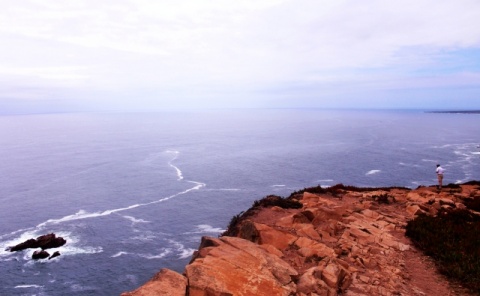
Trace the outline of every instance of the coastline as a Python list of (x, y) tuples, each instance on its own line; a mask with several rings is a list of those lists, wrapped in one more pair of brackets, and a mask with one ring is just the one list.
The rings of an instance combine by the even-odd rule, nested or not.
[(480, 110), (447, 110), (445, 111), (426, 111), (426, 113), (439, 113), (456, 114), (480, 114)]
[(295, 192), (285, 199), (272, 195), (255, 202), (251, 208), (233, 217), (227, 230), (220, 238), (204, 237), (182, 275), (164, 268), (144, 285), (133, 291), (123, 293), (122, 296), (157, 295), (309, 295), (313, 294), (328, 295), (453, 295), (464, 296), (472, 294), (439, 274), (432, 260), (424, 255), (406, 235), (407, 222), (421, 215), (435, 216), (444, 211), (455, 209), (466, 209), (465, 200), (480, 198), (480, 182), (472, 181), (460, 185), (450, 184), (439, 190), (434, 186), (413, 189), (398, 187), (374, 188), (360, 188), (339, 184), (328, 188), (314, 187)]

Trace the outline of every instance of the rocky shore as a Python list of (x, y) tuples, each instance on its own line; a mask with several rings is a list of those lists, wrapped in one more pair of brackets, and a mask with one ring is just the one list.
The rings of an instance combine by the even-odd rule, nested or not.
[(122, 296), (171, 295), (187, 295), (191, 296), (210, 295), (328, 295), (469, 295), (465, 291), (449, 282), (437, 272), (431, 260), (418, 251), (405, 234), (406, 223), (419, 214), (436, 215), (443, 209), (466, 209), (465, 201), (480, 197), (480, 186), (478, 181), (439, 189), (433, 186), (414, 189), (402, 188), (360, 188), (338, 185), (326, 189), (315, 187), (296, 192), (286, 199), (270, 196), (258, 201), (247, 211), (233, 218), (226, 232), (220, 238), (204, 237), (182, 275), (164, 268), (144, 285), (133, 291), (123, 293)]

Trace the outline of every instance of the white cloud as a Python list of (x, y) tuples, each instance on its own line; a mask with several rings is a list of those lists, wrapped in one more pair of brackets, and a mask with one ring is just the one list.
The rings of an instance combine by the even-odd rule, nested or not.
[[(0, 82), (9, 82), (13, 87), (28, 83), (62, 89), (72, 87), (94, 90), (123, 90), (148, 89), (158, 93), (175, 93), (186, 96), (213, 96), (217, 93), (244, 91), (246, 95), (256, 90), (291, 84), (304, 85), (333, 85), (355, 83), (370, 87), (380, 86), (398, 88), (406, 84), (415, 87), (434, 85), (445, 77), (457, 77), (459, 85), (475, 84), (479, 69), (461, 69), (455, 73), (429, 74), (418, 79), (418, 71), (425, 69), (436, 71), (446, 54), (467, 49), (480, 50), (480, 2), (473, 0), (444, 1), (422, 0), (408, 0), (400, 2), (374, 0), (366, 1), (280, 1), (152, 1), (141, 0), (97, 1), (9, 0), (0, 13), (0, 36), (6, 45), (0, 48)], [(454, 86), (456, 78), (448, 82)], [(19, 79), (12, 82), (12, 76)]]

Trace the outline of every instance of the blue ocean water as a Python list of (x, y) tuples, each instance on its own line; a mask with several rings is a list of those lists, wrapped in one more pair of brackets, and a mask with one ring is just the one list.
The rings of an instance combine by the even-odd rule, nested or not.
[[(348, 111), (295, 109), (291, 110), (223, 110), (150, 113), (105, 113), (21, 115), (0, 117), (0, 218), (0, 295), (115, 295), (137, 288), (163, 267), (182, 272), (203, 235), (217, 236), (225, 229), (231, 217), (250, 207), (253, 201), (270, 194), (287, 196), (293, 191), (316, 185), (328, 186), (340, 183), (359, 186), (402, 186), (414, 188), (418, 186), (436, 184), (435, 165), (440, 162), (446, 170), (444, 182), (451, 183), (480, 180), (480, 115), (427, 113), (420, 111)], [(51, 260), (33, 261), (29, 259), (34, 250), (12, 253), (5, 251), (6, 247), (52, 232), (67, 239), (67, 244), (59, 249), (61, 256)]]

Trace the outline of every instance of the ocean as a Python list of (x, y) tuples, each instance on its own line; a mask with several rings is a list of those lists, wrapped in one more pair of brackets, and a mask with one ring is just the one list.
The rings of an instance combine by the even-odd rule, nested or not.
[[(436, 184), (435, 167), (438, 162), (446, 169), (444, 183), (457, 183), (480, 179), (480, 114), (427, 113), (422, 111), (362, 110), (253, 109), (249, 110), (196, 110), (149, 113), (92, 113), (9, 115), (0, 116), (0, 267), (0, 295), (115, 295), (138, 288), (162, 268), (169, 268), (181, 273), (199, 244), (202, 236), (218, 236), (223, 232), (233, 216), (249, 208), (254, 201), (271, 194), (287, 196), (294, 191), (313, 186), (329, 186), (340, 183), (358, 186), (402, 186), (411, 188)], [(66, 239), (67, 244), (57, 249), (62, 255), (51, 260), (31, 261), (32, 249), (13, 253), (6, 251), (7, 247), (51, 232)]]

